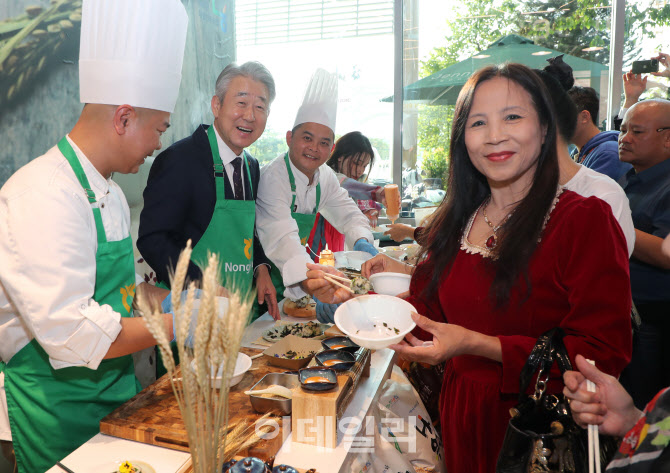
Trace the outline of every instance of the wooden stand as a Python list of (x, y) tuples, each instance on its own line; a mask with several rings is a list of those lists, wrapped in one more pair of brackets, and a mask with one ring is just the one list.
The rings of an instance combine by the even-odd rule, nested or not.
[(362, 376), (368, 377), (370, 373), (370, 351), (366, 349), (361, 353), (357, 362), (352, 369), (338, 376), (338, 387), (328, 392), (319, 392), (299, 390), (294, 393), (292, 404), (292, 441), (330, 448), (335, 448), (337, 444), (337, 432), (338, 422), (347, 407)]

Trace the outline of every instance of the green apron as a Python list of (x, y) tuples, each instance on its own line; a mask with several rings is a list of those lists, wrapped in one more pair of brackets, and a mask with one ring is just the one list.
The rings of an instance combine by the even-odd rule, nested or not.
[[(227, 289), (236, 290), (244, 294), (251, 289), (253, 278), (253, 246), (255, 219), (255, 200), (226, 200), (225, 195), (225, 178), (224, 167), (221, 160), (214, 125), (210, 125), (207, 134), (211, 150), (215, 181), (216, 199), (215, 207), (208, 227), (192, 251), (191, 260), (203, 270), (207, 265), (209, 253), (218, 253), (220, 267), (219, 280)], [(161, 354), (157, 352), (156, 374), (159, 378), (167, 372)], [(248, 179), (248, 191), (254, 195), (248, 162), (245, 154), (244, 158)], [(179, 359), (176, 341), (171, 346), (174, 359), (178, 363)], [(161, 287), (170, 288), (166, 282), (156, 284)]]
[[(221, 160), (215, 131), (213, 125), (208, 128), (207, 133), (212, 153), (215, 180), (216, 196), (216, 203), (209, 225), (192, 251), (191, 260), (203, 270), (206, 266), (209, 253), (216, 253), (219, 257), (220, 267), (219, 280), (226, 288), (239, 291), (243, 294), (250, 290), (253, 280), (253, 247), (255, 216), (255, 200), (226, 200), (225, 195), (225, 178), (224, 167)], [(248, 162), (245, 154), (243, 159), (246, 167), (248, 179), (247, 192), (253, 193)]]
[[(320, 189), (320, 184), (317, 184), (316, 191), (316, 204), (314, 212), (310, 214), (306, 214), (294, 212), (296, 196), (296, 189), (295, 180), (289, 162), (288, 151), (284, 158), (287, 170), (292, 193), (291, 214), (292, 218), (297, 222), (299, 237), (302, 245), (306, 244), (314, 224), (319, 207), (321, 190)], [(277, 299), (281, 301), (285, 288), (282, 276), (278, 268), (272, 263), (271, 272), (271, 278), (277, 293)]]
[[(11, 431), (19, 472), (32, 473), (44, 472), (99, 432), (100, 420), (139, 391), (131, 355), (101, 361), (97, 370), (81, 367), (71, 367), (55, 370), (50, 366), (48, 355), (34, 338), (13, 356), (4, 368), (6, 393)], [(135, 276), (132, 240), (130, 236), (120, 241), (107, 242), (99, 208), (93, 207), (93, 212), (97, 229), (96, 278), (93, 299), (100, 305), (107, 304), (124, 317), (129, 317), (135, 289)], [(84, 189), (91, 204), (97, 201), (75, 153), (65, 137), (57, 144)]]

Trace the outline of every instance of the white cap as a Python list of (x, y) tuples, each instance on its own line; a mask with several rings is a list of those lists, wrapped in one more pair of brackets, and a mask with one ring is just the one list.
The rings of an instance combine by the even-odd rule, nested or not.
[(317, 123), (326, 126), (335, 132), (338, 97), (338, 80), (336, 75), (329, 73), (322, 69), (317, 69), (313, 75), (307, 88), (302, 104), (297, 113), (296, 119), (293, 127), (309, 122)]
[(80, 102), (119, 105), (123, 104), (169, 112), (173, 112), (178, 97), (188, 20), (188, 16), (180, 0), (83, 0), (79, 65), (80, 81)]

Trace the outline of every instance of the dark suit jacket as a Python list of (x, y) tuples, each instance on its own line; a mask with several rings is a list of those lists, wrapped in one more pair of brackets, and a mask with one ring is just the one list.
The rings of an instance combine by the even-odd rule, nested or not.
[[(212, 155), (206, 131), (208, 125), (200, 125), (192, 135), (175, 143), (159, 154), (152, 165), (144, 193), (144, 206), (141, 213), (137, 247), (145, 260), (155, 271), (159, 280), (169, 282), (169, 270), (175, 267), (180, 253), (186, 245), (188, 239), (192, 239), (192, 247), (195, 247), (209, 225), (216, 202), (216, 195)], [(253, 192), (249, 192), (248, 185), (249, 181), (246, 166), (242, 166), (245, 185), (245, 200), (256, 200), (260, 173), (258, 161), (247, 153)], [(269, 264), (258, 239), (254, 235), (254, 269), (260, 264)], [(190, 280), (201, 279), (201, 271), (192, 261), (187, 272)], [(224, 176), (226, 199), (233, 199), (234, 195), (227, 176)]]

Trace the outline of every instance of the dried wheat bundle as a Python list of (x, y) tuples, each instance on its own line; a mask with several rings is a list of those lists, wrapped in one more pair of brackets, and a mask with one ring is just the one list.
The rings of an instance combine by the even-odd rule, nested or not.
[[(234, 453), (230, 447), (247, 446), (260, 440), (254, 431), (228, 428), (228, 404), (229, 382), (233, 374), (242, 336), (253, 303), (252, 294), (229, 290), (228, 309), (219, 314), (217, 300), (219, 264), (217, 255), (210, 255), (203, 276), (197, 321), (192, 317), (196, 288), (194, 283), (189, 284), (186, 298), (182, 301), (182, 294), (192, 250), (189, 242), (180, 257), (171, 282), (173, 310), (175, 315), (175, 330), (182, 376), (177, 376), (175, 363), (170, 346), (171, 334), (167, 334), (160, 309), (151, 309), (146, 301), (139, 300), (138, 305), (144, 316), (149, 329), (156, 340), (173, 387), (187, 432), (193, 463), (193, 473), (209, 473), (220, 472), (224, 461)], [(215, 388), (213, 376), (222, 367), (221, 389)]]

